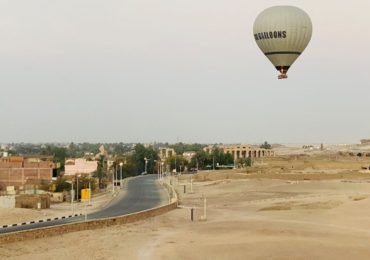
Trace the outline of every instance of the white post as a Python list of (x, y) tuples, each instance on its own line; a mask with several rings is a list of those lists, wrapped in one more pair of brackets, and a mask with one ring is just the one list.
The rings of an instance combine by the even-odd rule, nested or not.
[(116, 166), (115, 173), (115, 184), (117, 184), (118, 176), (118, 169)]
[(87, 221), (87, 203), (85, 203), (85, 221)]
[(193, 193), (193, 181), (191, 176), (191, 193)]
[(114, 169), (112, 169), (112, 191), (114, 195)]
[(147, 166), (149, 160), (151, 160), (145, 157), (144, 159), (145, 161), (145, 172), (144, 170), (145, 174), (149, 174), (147, 172)]
[(205, 195), (204, 198), (204, 217), (203, 215), (204, 219), (205, 221), (207, 218), (206, 209), (207, 205), (207, 201)]
[(78, 203), (79, 196), (78, 183), (78, 175), (76, 176), (77, 178), (77, 190), (76, 188), (77, 198), (76, 199)]
[(122, 189), (122, 168), (123, 164), (124, 163), (120, 162), (120, 189)]
[(89, 178), (89, 205), (91, 205), (91, 184), (90, 175)]
[(160, 173), (160, 181), (162, 181), (163, 175), (163, 166), (164, 166), (163, 162), (161, 162)]
[(74, 204), (73, 206), (74, 195), (73, 184), (74, 180), (72, 178), (72, 182), (71, 197), (71, 204), (72, 214), (74, 214)]

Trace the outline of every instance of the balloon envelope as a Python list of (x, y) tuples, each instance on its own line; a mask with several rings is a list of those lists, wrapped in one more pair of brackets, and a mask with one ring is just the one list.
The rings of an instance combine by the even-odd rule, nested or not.
[(279, 72), (283, 73), (278, 78), (287, 78), (286, 73), (294, 62), (297, 59), (307, 46), (312, 36), (312, 24), (308, 15), (302, 10), (293, 6), (275, 6), (266, 9), (259, 14), (255, 21), (253, 31), (256, 42), (259, 47), (262, 51), (272, 63)]

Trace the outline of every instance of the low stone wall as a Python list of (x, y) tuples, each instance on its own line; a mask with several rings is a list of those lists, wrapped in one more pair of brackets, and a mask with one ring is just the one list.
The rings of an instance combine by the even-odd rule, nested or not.
[(53, 203), (59, 203), (63, 202), (64, 198), (64, 196), (63, 192), (53, 192), (55, 193), (50, 193), (50, 202)]
[(60, 226), (42, 228), (25, 231), (21, 231), (7, 234), (0, 234), (0, 244), (34, 239), (46, 237), (57, 236), (67, 233), (80, 231), (87, 230), (92, 230), (106, 227), (114, 225), (125, 224), (134, 222), (142, 220), (156, 216), (161, 215), (170, 211), (177, 208), (177, 201), (176, 201), (164, 206), (143, 211), (131, 214), (118, 217), (109, 218), (97, 220), (90, 220), (83, 222), (60, 225)]
[(0, 208), (15, 208), (15, 196), (0, 196)]
[(29, 208), (38, 209), (38, 205), (39, 205), (41, 210), (42, 209), (50, 208), (50, 194), (32, 195), (25, 194), (23, 195), (16, 196), (15, 205), (16, 208)]

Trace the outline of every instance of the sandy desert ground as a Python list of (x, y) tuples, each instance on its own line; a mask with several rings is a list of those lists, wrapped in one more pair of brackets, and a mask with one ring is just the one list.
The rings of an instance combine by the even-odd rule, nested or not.
[[(295, 174), (289, 171), (283, 179), (280, 175), (265, 176), (260, 178), (254, 174), (236, 173), (205, 172), (193, 177), (193, 193), (190, 193), (190, 175), (180, 177), (178, 189), (181, 203), (178, 209), (164, 215), (128, 225), (118, 226), (97, 230), (66, 234), (62, 236), (0, 245), (0, 259), (11, 259), (370, 259), (370, 173), (347, 172), (344, 176), (334, 173), (305, 173), (306, 178), (297, 178), (303, 173)], [(207, 221), (201, 220), (203, 213), (203, 197), (207, 198)], [(190, 218), (190, 208), (195, 208), (194, 222)], [(183, 185), (187, 185), (187, 193), (183, 193)], [(331, 174), (336, 174), (336, 178), (326, 178)], [(317, 176), (313, 179), (308, 178), (310, 174)]]

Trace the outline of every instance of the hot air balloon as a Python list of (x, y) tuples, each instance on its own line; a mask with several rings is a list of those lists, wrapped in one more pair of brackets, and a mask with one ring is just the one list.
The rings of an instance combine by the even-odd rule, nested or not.
[(275, 6), (266, 9), (259, 14), (255, 21), (253, 31), (257, 45), (281, 74), (277, 78), (282, 79), (287, 78), (287, 72), (291, 66), (304, 50), (310, 41), (312, 34), (312, 24), (310, 19), (306, 12), (294, 6)]

